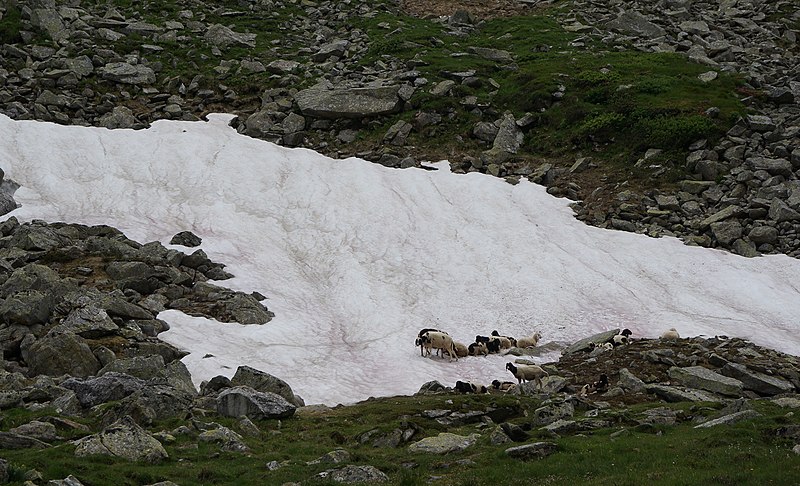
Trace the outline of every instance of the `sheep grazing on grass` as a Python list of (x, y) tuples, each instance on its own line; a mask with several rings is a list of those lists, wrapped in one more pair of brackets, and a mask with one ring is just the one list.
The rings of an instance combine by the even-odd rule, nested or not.
[(506, 381), (502, 382), (498, 380), (493, 380), (491, 385), (493, 389), (504, 392), (508, 392), (512, 389), (517, 387), (517, 384), (513, 383), (514, 382)]
[(458, 359), (458, 354), (457, 354), (454, 342), (450, 336), (444, 332), (428, 331), (419, 338), (421, 345), (430, 356), (430, 349), (436, 349), (449, 354), (450, 362), (454, 356), (457, 361)]
[(476, 356), (480, 355), (487, 356), (489, 353), (486, 343), (476, 343), (469, 344), (468, 349), (468, 355), (472, 356)]
[(469, 382), (457, 381), (454, 389), (462, 393), (468, 393), (483, 394), (488, 393), (488, 389), (486, 386)]
[(516, 346), (520, 348), (527, 348), (536, 347), (542, 336), (537, 332), (536, 332), (530, 336), (517, 339), (517, 343)]
[(605, 392), (608, 388), (609, 384), (608, 379), (606, 374), (601, 374), (598, 381), (591, 384), (587, 384), (582, 387), (579, 393), (579, 396), (584, 397), (591, 393), (600, 393)]
[(665, 332), (661, 335), (660, 339), (665, 340), (675, 340), (680, 339), (680, 336), (678, 332), (675, 328), (670, 328), (669, 330)]
[(550, 375), (542, 368), (536, 365), (522, 365), (516, 366), (512, 363), (507, 363), (505, 368), (509, 371), (518, 379), (519, 384), (529, 381), (535, 381), (537, 389), (543, 389), (543, 385), (542, 378)]

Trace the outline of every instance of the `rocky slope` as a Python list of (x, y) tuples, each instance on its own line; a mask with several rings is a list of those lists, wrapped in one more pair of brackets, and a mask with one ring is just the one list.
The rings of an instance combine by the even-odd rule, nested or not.
[[(408, 146), (406, 137), (413, 132), (432, 133), (449, 113), (411, 103), (415, 92), (440, 97), (458, 96), (455, 86), (491, 82), (466, 73), (444, 72), (439, 79), (424, 79), (413, 65), (386, 56), (364, 65), (369, 49), (365, 33), (345, 27), (349, 16), (369, 17), (405, 8), (417, 15), (442, 15), (441, 23), (467, 41), (484, 15), (520, 13), (549, 6), (548, 2), (464, 2), (410, 1), (401, 3), (257, 1), (215, 4), (191, 0), (114, 7), (102, 2), (36, 0), (3, 2), (0, 35), (0, 111), (14, 118), (119, 128), (143, 128), (156, 119), (197, 120), (210, 110), (235, 111), (240, 132), (290, 146), (308, 146), (340, 157), (354, 153), (391, 167), (410, 167), (436, 148)], [(168, 327), (155, 316), (163, 309), (258, 325), (273, 317), (261, 303), (263, 296), (237, 293), (206, 282), (228, 278), (223, 265), (210, 261), (200, 249), (186, 255), (155, 242), (139, 244), (112, 228), (36, 221), (22, 224), (12, 218), (0, 224), (0, 338), (4, 354), (0, 374), (0, 451), (64, 451), (77, 457), (107, 455), (114, 461), (164, 462), (175, 438), (188, 448), (211, 443), (222, 453), (248, 454), (248, 437), (265, 438), (264, 428), (283, 420), (307, 421), (307, 429), (340, 411), (306, 406), (282, 380), (243, 366), (231, 380), (219, 376), (196, 390), (180, 359), (184, 354), (156, 337)], [(574, 200), (577, 217), (592, 224), (656, 236), (674, 234), (691, 244), (727, 248), (744, 255), (779, 252), (800, 257), (800, 83), (797, 66), (798, 14), (790, 2), (731, 1), (712, 3), (676, 0), (599, 2), (559, 2), (563, 27), (618, 50), (676, 51), (709, 66), (709, 73), (735, 71), (745, 76), (752, 113), (738, 121), (721, 141), (698, 140), (685, 162), (692, 177), (668, 188), (641, 190), (634, 185), (603, 179), (603, 170), (588, 158), (522, 164), (512, 157), (530, 128), (528, 119), (475, 104), (481, 118), (468, 135), (483, 140), (487, 150), (457, 154), (451, 161), (455, 171), (480, 171), (513, 181), (526, 177)], [(418, 396), (436, 398), (437, 407), (410, 414), (399, 427), (385, 431), (376, 423), (365, 432), (334, 438), (342, 447), (319, 461), (340, 466), (321, 472), (323, 480), (397, 480), (358, 459), (361, 447), (403, 449), (408, 455), (445, 452), (486, 442), (522, 459), (550, 455), (557, 447), (557, 438), (606, 429), (643, 430), (685, 423), (706, 427), (756, 418), (761, 404), (799, 409), (800, 369), (798, 359), (732, 337), (694, 338), (674, 341), (638, 340), (612, 351), (588, 350), (588, 342), (607, 339), (603, 334), (569, 347), (559, 361), (546, 366), (550, 373), (541, 392), (530, 384), (456, 408), (452, 384), (426, 383)], [(360, 147), (357, 137), (399, 111), (414, 111), (413, 122), (391, 124), (378, 147)], [(800, 440), (795, 412), (787, 413), (783, 428), (764, 432), (796, 445)], [(80, 484), (80, 471), (63, 480), (26, 469), (23, 477), (35, 484)], [(249, 33), (245, 19), (252, 16), (272, 23), (275, 32)], [(13, 210), (13, 181), (1, 181), (0, 207)], [(581, 386), (597, 381), (601, 373), (609, 377), (609, 387), (580, 397)], [(507, 64), (504, 52), (464, 45), (465, 50)], [(10, 427), (14, 413), (48, 411), (45, 417)], [(0, 459), (0, 484), (24, 465)], [(172, 243), (189, 247), (200, 244), (193, 234), (180, 234)], [(258, 75), (268, 85), (247, 89), (250, 75)], [(687, 412), (668, 406), (680, 402), (699, 402)], [(169, 430), (149, 430), (168, 419), (178, 424)], [(464, 425), (475, 426), (474, 434), (451, 436)], [(213, 68), (185, 76), (189, 64)], [(656, 173), (661, 169), (643, 157), (639, 165)], [(236, 431), (215, 421), (236, 418)], [(642, 402), (659, 406), (632, 412)], [(256, 45), (267, 54), (250, 55)], [(500, 369), (498, 379), (512, 378)], [(269, 471), (285, 465), (270, 462)]]
[[(678, 0), (602, 2), (490, 2), (486, 1), (324, 2), (255, 1), (222, 7), (191, 0), (139, 7), (73, 1), (38, 0), (23, 3), (5, 2), (1, 21), (5, 27), (0, 50), (0, 111), (14, 118), (47, 120), (62, 123), (141, 128), (158, 119), (194, 120), (211, 110), (238, 112), (237, 128), (245, 134), (290, 146), (307, 146), (334, 156), (357, 155), (394, 168), (416, 166), (421, 158), (449, 156), (455, 171), (480, 171), (515, 181), (522, 177), (547, 185), (552, 194), (576, 199), (576, 216), (590, 224), (656, 236), (676, 235), (690, 244), (729, 249), (746, 257), (768, 252), (800, 256), (800, 152), (797, 147), (800, 122), (797, 37), (800, 20), (791, 2), (728, 1), (721, 4)], [(721, 141), (696, 140), (681, 169), (691, 177), (678, 183), (630, 184), (578, 153), (572, 160), (546, 160), (517, 157), (533, 121), (529, 115), (517, 117), (466, 97), (458, 101), (482, 118), (467, 135), (491, 148), (483, 151), (442, 153), (438, 147), (408, 144), (409, 134), (435, 135), (442, 120), (454, 116), (451, 110), (435, 108), (436, 99), (459, 97), (457, 87), (492, 84), (470, 72), (440, 72), (436, 78), (421, 76), (416, 61), (405, 62), (386, 54), (375, 59), (366, 32), (348, 27), (348, 19), (405, 11), (441, 22), (443, 31), (462, 40), (465, 55), (481, 56), (503, 70), (516, 62), (505, 50), (469, 46), (470, 34), (479, 30), (484, 16), (522, 14), (553, 7), (564, 29), (576, 33), (575, 48), (595, 42), (617, 51), (677, 52), (708, 66), (708, 82), (722, 72), (739, 73), (745, 82), (739, 91), (753, 113), (739, 120)], [(634, 165), (657, 179), (666, 168), (658, 160), (659, 147), (653, 147)], [(387, 131), (378, 146), (360, 144), (362, 133), (376, 128)], [(414, 113), (413, 120), (384, 125), (397, 112)], [(271, 27), (257, 34), (248, 20)], [(714, 117), (714, 106), (705, 115)]]

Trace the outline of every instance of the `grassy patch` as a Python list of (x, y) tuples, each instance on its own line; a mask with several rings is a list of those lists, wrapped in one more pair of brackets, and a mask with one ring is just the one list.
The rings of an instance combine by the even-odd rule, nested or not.
[[(448, 427), (422, 415), (425, 410), (479, 411), (500, 410), (520, 426), (530, 422), (526, 415), (541, 404), (537, 400), (507, 396), (442, 395), (429, 397), (388, 397), (284, 420), (258, 422), (262, 437), (245, 439), (252, 452), (245, 454), (221, 451), (218, 444), (198, 442), (194, 437), (178, 436), (176, 441), (166, 444), (170, 459), (159, 465), (134, 464), (105, 457), (75, 458), (73, 446), (65, 441), (43, 451), (7, 450), (1, 454), (11, 463), (12, 484), (21, 484), (24, 472), (34, 467), (48, 479), (63, 478), (72, 473), (85, 484), (138, 485), (170, 480), (182, 485), (217, 484), (277, 484), (288, 481), (305, 481), (336, 465), (307, 463), (334, 449), (343, 448), (351, 453), (351, 464), (370, 464), (389, 474), (392, 484), (426, 484), (434, 476), (437, 484), (456, 485), (520, 484), (522, 478), (536, 478), (537, 484), (612, 484), (629, 485), (652, 484), (675, 485), (710, 484), (791, 484), (800, 474), (800, 457), (791, 452), (792, 442), (776, 437), (776, 428), (799, 421), (776, 406), (755, 403), (763, 417), (734, 425), (695, 430), (691, 421), (674, 426), (655, 426), (643, 432), (630, 431), (616, 438), (610, 435), (646, 409), (664, 404), (644, 404), (599, 416), (615, 424), (611, 427), (551, 440), (557, 444), (559, 450), (547, 459), (523, 462), (509, 458), (504, 450), (516, 444), (492, 445), (487, 437), (494, 426), (475, 424)], [(412, 424), (420, 431), (413, 441), (445, 431), (466, 435), (477, 432), (482, 435), (477, 444), (462, 452), (441, 456), (410, 453), (405, 445), (398, 448), (373, 447), (371, 441), (359, 442), (361, 435), (374, 429), (385, 432)], [(691, 404), (667, 404), (687, 418), (713, 412), (712, 408)], [(3, 419), (2, 429), (36, 417), (34, 413), (13, 410)], [(201, 421), (216, 422), (236, 430), (236, 420), (212, 416)], [(150, 430), (169, 430), (181, 424), (177, 419), (159, 424)], [(274, 460), (283, 466), (272, 472), (266, 466)]]

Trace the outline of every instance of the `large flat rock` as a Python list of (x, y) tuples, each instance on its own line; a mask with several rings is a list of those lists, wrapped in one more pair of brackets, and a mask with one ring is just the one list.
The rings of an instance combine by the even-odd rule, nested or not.
[(399, 110), (401, 101), (398, 95), (399, 86), (390, 86), (388, 87), (340, 89), (331, 90), (312, 88), (298, 92), (295, 98), (299, 108), (304, 115), (314, 116), (324, 118), (353, 118), (372, 117), (394, 113)]

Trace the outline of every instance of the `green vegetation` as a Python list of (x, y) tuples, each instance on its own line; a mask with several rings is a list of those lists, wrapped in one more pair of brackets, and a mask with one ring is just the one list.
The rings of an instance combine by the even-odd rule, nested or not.
[[(551, 10), (534, 16), (489, 20), (467, 38), (450, 35), (436, 22), (410, 17), (382, 15), (372, 19), (362, 19), (356, 24), (376, 40), (364, 63), (388, 54), (404, 60), (416, 59), (425, 63), (417, 69), (433, 83), (442, 79), (442, 73), (474, 70), (479, 78), (496, 80), (499, 90), (485, 82), (477, 87), (460, 86), (459, 96), (475, 95), (479, 102), (490, 102), (497, 112), (512, 111), (518, 118), (528, 112), (535, 115), (536, 125), (526, 136), (525, 157), (569, 158), (577, 151), (592, 151), (596, 157), (617, 166), (627, 167), (649, 148), (661, 148), (677, 155), (684, 154), (689, 144), (701, 138), (715, 138), (724, 133), (744, 110), (737, 93), (738, 78), (725, 74), (709, 84), (700, 81), (697, 76), (710, 68), (689, 61), (679, 54), (612, 50), (596, 41), (565, 31), (555, 19), (556, 12)], [(468, 140), (471, 126), (462, 122), (469, 118), (468, 109), (459, 105), (457, 98), (448, 108), (455, 114), (440, 136), (453, 138), (457, 134)], [(470, 53), (468, 45), (508, 50), (516, 60), (513, 66), (501, 66)], [(430, 97), (420, 92), (414, 100), (420, 109), (430, 109)], [(422, 145), (428, 137), (413, 134), (409, 143)], [(714, 119), (704, 113), (713, 106), (719, 110)], [(486, 148), (475, 141), (469, 141), (473, 149)], [(380, 128), (375, 130), (375, 140), (383, 134)]]
[[(63, 478), (72, 473), (85, 484), (140, 485), (169, 479), (182, 485), (207, 484), (278, 484), (288, 481), (307, 481), (318, 473), (338, 466), (327, 464), (305, 464), (336, 448), (343, 448), (351, 453), (350, 464), (370, 464), (389, 474), (393, 484), (426, 484), (433, 475), (441, 485), (483, 485), (524, 484), (528, 480), (549, 484), (691, 485), (696, 484), (793, 484), (800, 475), (800, 456), (791, 452), (793, 441), (777, 437), (776, 430), (782, 426), (800, 423), (798, 418), (769, 403), (753, 402), (763, 417), (734, 425), (695, 430), (689, 418), (715, 413), (715, 408), (701, 404), (670, 404), (686, 422), (673, 426), (636, 426), (632, 419), (657, 404), (637, 405), (624, 410), (601, 413), (598, 418), (611, 422), (611, 427), (554, 439), (534, 430), (528, 443), (547, 439), (556, 443), (559, 451), (546, 459), (523, 462), (506, 457), (505, 449), (519, 444), (492, 445), (487, 437), (494, 426), (471, 424), (449, 428), (421, 415), (425, 410), (483, 411), (495, 409), (491, 414), (498, 423), (506, 420), (521, 426), (530, 420), (523, 415), (541, 405), (538, 400), (494, 395), (474, 396), (448, 395), (381, 398), (286, 420), (257, 422), (262, 432), (261, 438), (244, 438), (252, 452), (246, 454), (221, 451), (219, 444), (199, 442), (194, 437), (180, 436), (165, 445), (171, 459), (159, 465), (134, 464), (105, 457), (74, 458), (74, 446), (65, 441), (45, 450), (4, 450), (1, 455), (10, 462), (13, 484), (21, 484), (24, 472), (35, 467), (48, 479)], [(420, 431), (412, 441), (447, 431), (466, 435), (480, 431), (482, 437), (477, 444), (460, 453), (443, 456), (410, 453), (405, 445), (398, 448), (373, 447), (370, 440), (360, 444), (359, 437), (376, 428), (385, 433), (398, 428), (416, 427)], [(3, 416), (0, 429), (5, 430), (48, 413), (13, 410)], [(211, 415), (200, 422), (215, 422), (236, 430), (237, 421)], [(176, 420), (150, 427), (150, 431), (170, 430), (184, 423)], [(283, 466), (272, 472), (265, 465), (274, 460)], [(101, 429), (100, 421), (88, 422), (95, 433)], [(61, 433), (71, 440), (86, 433)], [(612, 438), (611, 434), (624, 427), (628, 431)]]
[(22, 42), (22, 38), (20, 34), (21, 11), (18, 7), (8, 6), (7, 7), (0, 20), (0, 44), (10, 44)]

